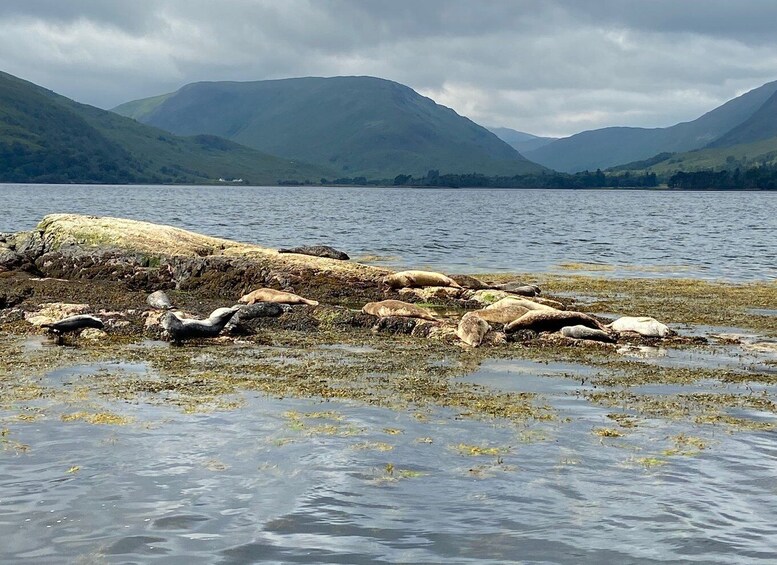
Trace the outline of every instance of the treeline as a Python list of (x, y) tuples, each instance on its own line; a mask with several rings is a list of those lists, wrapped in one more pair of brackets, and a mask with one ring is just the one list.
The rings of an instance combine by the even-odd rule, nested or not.
[(364, 177), (340, 178), (330, 182), (321, 178), (321, 184), (370, 185), (385, 185), (423, 187), (468, 188), (555, 188), (568, 189), (585, 188), (652, 187), (658, 186), (658, 180), (655, 173), (648, 173), (641, 175), (633, 175), (628, 172), (617, 175), (604, 173), (600, 170), (593, 172), (588, 171), (572, 174), (552, 172), (541, 174), (506, 176), (489, 176), (477, 173), (463, 174), (441, 174), (436, 170), (430, 170), (424, 177), (417, 177), (403, 174), (397, 175), (394, 179), (368, 180)]
[(771, 167), (761, 166), (742, 171), (738, 168), (733, 171), (720, 171), (678, 172), (671, 176), (666, 183), (668, 187), (678, 189), (711, 190), (777, 190), (777, 167)]

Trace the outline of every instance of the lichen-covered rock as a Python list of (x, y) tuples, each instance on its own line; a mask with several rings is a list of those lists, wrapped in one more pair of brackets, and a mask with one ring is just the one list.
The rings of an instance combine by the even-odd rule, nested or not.
[(26, 321), (35, 326), (39, 327), (45, 324), (50, 324), (61, 319), (76, 315), (84, 314), (90, 310), (90, 306), (86, 304), (60, 303), (44, 303), (38, 311), (25, 313), (25, 317)]
[(430, 287), (410, 287), (399, 289), (398, 294), (405, 300), (409, 298), (425, 302), (437, 299), (449, 300), (456, 299), (462, 295), (463, 289), (452, 287), (428, 286)]

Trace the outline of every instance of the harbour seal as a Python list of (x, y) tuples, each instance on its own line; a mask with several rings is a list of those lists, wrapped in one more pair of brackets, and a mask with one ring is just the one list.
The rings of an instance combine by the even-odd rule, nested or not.
[(485, 307), (485, 309), (499, 309), (504, 308), (509, 305), (519, 305), (529, 310), (541, 310), (554, 311), (559, 309), (553, 307), (536, 301), (535, 299), (531, 299), (515, 296), (507, 296)]
[(449, 279), (450, 278), (462, 287), (467, 289), (476, 290), (480, 290), (487, 289), (491, 288), (491, 286), (470, 275), (456, 274), (458, 275), (450, 275)]
[(610, 343), (614, 343), (615, 339), (611, 335), (604, 331), (598, 329), (594, 329), (584, 325), (576, 325), (572, 326), (566, 326), (561, 328), (560, 332), (563, 336), (575, 339), (584, 340), (590, 340)]
[(469, 312), (461, 318), (456, 331), (456, 335), (465, 343), (473, 347), (477, 347), (482, 343), (485, 336), (491, 329), (491, 326), (475, 312)]
[(74, 332), (84, 328), (91, 328), (104, 329), (103, 321), (91, 315), (82, 314), (67, 317), (55, 322), (41, 324), (40, 328), (46, 328), (50, 333), (61, 334)]
[(396, 300), (383, 300), (385, 301), (367, 303), (362, 309), (364, 313), (379, 317), (405, 317), (418, 318), (433, 321), (437, 319), (427, 310), (414, 304), (409, 303)]
[(529, 311), (526, 307), (516, 302), (507, 300), (508, 301), (501, 301), (482, 309), (471, 312), (489, 323), (507, 324), (520, 317)]
[(340, 260), (349, 260), (350, 258), (346, 253), (338, 250), (330, 246), (324, 245), (315, 245), (311, 246), (301, 246), (290, 248), (278, 249), (278, 253), (286, 253), (301, 254)]
[(578, 325), (582, 325), (596, 329), (604, 330), (604, 326), (594, 318), (584, 313), (571, 311), (549, 310), (532, 310), (508, 324), (504, 328), (505, 332), (511, 332), (523, 329), (528, 329), (540, 332), (554, 332), (558, 331), (565, 326)]
[(461, 288), (459, 284), (449, 277), (443, 274), (435, 272), (418, 270), (410, 270), (408, 271), (403, 271), (388, 275), (383, 279), (383, 283), (392, 288), (420, 287), (431, 286), (439, 286)]
[(662, 323), (651, 317), (634, 317), (624, 316), (609, 324), (610, 329), (620, 332), (635, 332), (646, 337), (665, 337), (676, 334), (669, 327)]
[(304, 304), (313, 306), (317, 306), (320, 302), (313, 300), (307, 299), (292, 293), (266, 288), (259, 288), (241, 297), (238, 302), (246, 304), (253, 304), (257, 302), (270, 302), (286, 304)]
[(184, 318), (179, 317), (175, 312), (168, 312), (162, 320), (161, 325), (168, 333), (172, 341), (178, 343), (188, 339), (216, 337), (240, 308), (240, 305), (227, 308), (219, 308), (213, 311), (207, 319), (203, 320)]
[(83, 314), (66, 317), (53, 323), (45, 323), (40, 325), (41, 328), (45, 328), (50, 333), (57, 337), (57, 343), (61, 345), (63, 342), (63, 335), (67, 333), (72, 333), (87, 328), (104, 329), (103, 321), (91, 315)]
[(541, 294), (541, 291), (539, 287), (535, 285), (526, 284), (519, 281), (513, 281), (505, 283), (493, 285), (493, 288), (515, 294), (526, 296), (535, 296)]
[(165, 292), (161, 290), (159, 290), (150, 294), (147, 298), (147, 303), (153, 308), (163, 310), (169, 309), (173, 308), (173, 304)]
[(228, 322), (225, 327), (225, 331), (231, 334), (248, 334), (255, 333), (254, 327), (256, 319), (263, 318), (276, 318), (280, 316), (287, 310), (291, 310), (291, 306), (272, 302), (258, 302), (253, 304), (241, 307)]

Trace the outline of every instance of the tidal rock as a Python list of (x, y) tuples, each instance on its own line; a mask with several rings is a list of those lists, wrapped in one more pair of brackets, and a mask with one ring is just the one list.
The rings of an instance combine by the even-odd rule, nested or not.
[(168, 296), (165, 292), (161, 290), (157, 290), (149, 295), (147, 298), (147, 303), (153, 308), (163, 310), (169, 309), (173, 308), (173, 304)]
[(419, 320), (418, 318), (399, 316), (388, 316), (380, 318), (373, 327), (373, 331), (386, 332), (396, 334), (409, 334), (412, 332)]
[(434, 299), (440, 299), (445, 300), (456, 299), (462, 294), (463, 290), (459, 288), (453, 287), (430, 286), (428, 287), (409, 287), (403, 288), (398, 291), (399, 295), (403, 297), (411, 297), (425, 302)]

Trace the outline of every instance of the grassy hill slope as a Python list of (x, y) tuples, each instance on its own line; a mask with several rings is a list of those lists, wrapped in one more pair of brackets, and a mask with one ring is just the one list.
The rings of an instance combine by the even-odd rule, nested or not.
[(0, 72), (0, 182), (161, 183), (181, 182), (190, 183), (217, 182), (218, 177), (239, 178), (258, 184), (274, 184), (280, 179), (315, 180), (332, 173), (326, 168), (295, 163), (267, 155), (214, 136), (180, 137), (94, 107), (78, 103), (11, 75)]
[(710, 147), (729, 147), (741, 144), (748, 144), (777, 136), (777, 93), (775, 93), (747, 120), (717, 140), (710, 144)]
[(218, 135), (274, 155), (330, 166), (341, 176), (392, 177), (399, 174), (423, 175), (430, 169), (451, 172), (511, 175), (538, 172), (544, 168), (530, 162), (488, 130), (398, 83), (370, 77), (347, 77), (319, 78), (301, 78), (250, 82), (210, 82), (190, 84), (170, 95), (126, 103), (114, 109), (118, 113), (181, 135), (202, 134)]

